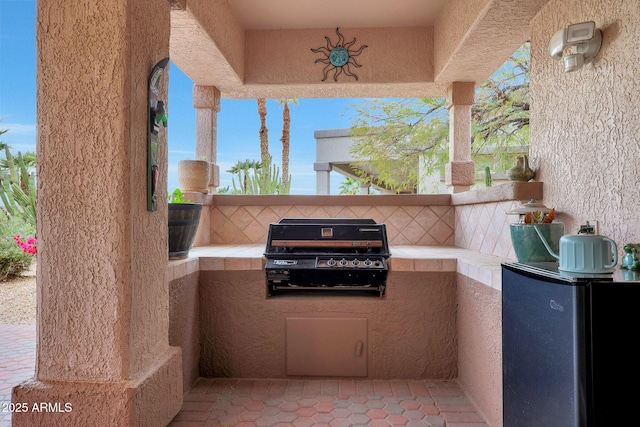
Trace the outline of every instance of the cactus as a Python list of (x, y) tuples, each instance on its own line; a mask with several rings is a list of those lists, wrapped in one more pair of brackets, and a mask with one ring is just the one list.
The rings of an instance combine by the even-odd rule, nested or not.
[(36, 220), (36, 195), (35, 172), (31, 170), (35, 164), (35, 154), (28, 152), (23, 155), (20, 151), (14, 156), (10, 151), (8, 145), (0, 143), (0, 148), (4, 148), (5, 152), (5, 159), (0, 159), (0, 199), (8, 216), (19, 216), (28, 223), (35, 226)]
[(258, 194), (262, 195), (273, 194), (288, 194), (290, 186), (291, 176), (284, 184), (280, 178), (280, 169), (272, 164), (270, 155), (265, 163), (261, 163), (253, 161), (238, 162), (229, 172), (237, 175), (232, 180), (233, 189), (231, 194)]
[(491, 167), (487, 166), (485, 168), (485, 186), (487, 187), (491, 187), (492, 185), (492, 180), (490, 168)]

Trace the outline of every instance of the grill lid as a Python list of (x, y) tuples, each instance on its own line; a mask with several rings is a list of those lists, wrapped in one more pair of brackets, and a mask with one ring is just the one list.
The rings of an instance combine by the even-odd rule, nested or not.
[(387, 239), (385, 225), (377, 223), (372, 219), (309, 219), (284, 218), (278, 222), (270, 224), (268, 239), (264, 255), (267, 259), (265, 270), (268, 296), (284, 292), (315, 291), (357, 291), (373, 293), (380, 296), (384, 295), (388, 270), (387, 258), (390, 256)]
[(302, 219), (294, 218), (283, 218), (279, 222), (270, 224), (269, 232), (265, 254), (267, 258), (283, 254), (292, 255), (297, 254), (305, 256), (333, 253), (349, 254), (372, 253), (382, 256), (389, 257), (389, 253), (385, 225), (376, 223), (373, 219), (363, 219), (345, 218), (341, 219), (329, 218), (306, 218)]

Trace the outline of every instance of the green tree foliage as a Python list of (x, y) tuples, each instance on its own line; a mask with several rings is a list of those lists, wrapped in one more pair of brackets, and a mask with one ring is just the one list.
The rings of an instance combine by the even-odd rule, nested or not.
[[(380, 185), (398, 192), (414, 189), (421, 178), (443, 168), (448, 160), (449, 148), (448, 134), (449, 120), (444, 98), (422, 98), (418, 99), (373, 100), (355, 107), (357, 116), (351, 129), (355, 141), (351, 149), (352, 154), (362, 161), (351, 165), (359, 170), (359, 179), (374, 185)], [(530, 49), (528, 41), (516, 51), (476, 92), (476, 101), (472, 109), (472, 158), (480, 171), (487, 166), (486, 161), (477, 161), (481, 157), (492, 151), (491, 165), (500, 165), (502, 171), (511, 160), (513, 147), (527, 146), (529, 131), (529, 67)]]
[(530, 107), (529, 86), (530, 44), (526, 41), (476, 92), (476, 101), (472, 109), (472, 157), (479, 157), (489, 149), (493, 150), (494, 161), (501, 171), (513, 164), (513, 147), (529, 146), (529, 113)]
[(398, 192), (414, 188), (418, 180), (418, 163), (422, 158), (432, 169), (448, 160), (448, 142), (446, 137), (448, 129), (448, 116), (445, 108), (445, 101), (441, 98), (422, 98), (420, 99), (402, 99), (389, 101), (376, 99), (356, 107), (357, 116), (351, 131), (356, 140), (351, 149), (352, 154), (363, 161), (352, 165), (357, 171), (359, 179), (363, 182), (372, 185), (381, 185)]
[[(360, 194), (361, 188), (362, 186), (360, 181), (356, 179), (346, 176), (343, 181), (339, 186), (339, 195), (356, 195)], [(369, 187), (369, 194), (376, 194), (375, 190)]]
[(345, 177), (345, 180), (340, 184), (339, 189), (339, 195), (357, 195), (359, 191), (360, 187), (360, 183), (359, 181), (349, 177)]

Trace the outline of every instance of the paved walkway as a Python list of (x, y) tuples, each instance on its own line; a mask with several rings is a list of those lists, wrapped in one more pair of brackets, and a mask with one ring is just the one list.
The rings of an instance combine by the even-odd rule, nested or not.
[[(455, 381), (379, 380), (326, 380), (322, 379), (306, 380), (287, 380), (215, 379), (201, 378), (185, 397), (182, 409), (169, 427), (265, 426), (286, 427), (396, 426), (419, 427), (490, 427), (476, 411)], [(36, 338), (35, 325), (0, 325), (0, 427), (11, 427), (11, 414), (6, 411), (11, 400), (12, 387), (34, 376)]]
[(11, 424), (11, 416), (9, 404), (11, 401), (11, 393), (14, 386), (34, 376), (36, 345), (36, 329), (35, 325), (0, 325), (0, 427), (9, 427)]

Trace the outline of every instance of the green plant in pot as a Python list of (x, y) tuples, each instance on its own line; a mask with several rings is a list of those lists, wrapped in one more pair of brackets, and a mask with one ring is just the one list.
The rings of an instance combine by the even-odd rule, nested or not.
[(530, 201), (515, 209), (506, 214), (518, 214), (520, 217), (519, 223), (510, 224), (511, 238), (515, 253), (519, 262), (553, 262), (558, 261), (549, 252), (540, 238), (536, 229), (543, 235), (554, 252), (558, 253), (560, 239), (564, 234), (564, 224), (555, 222), (556, 211), (534, 201)]
[(169, 260), (183, 259), (188, 257), (189, 251), (193, 245), (199, 223), (202, 208), (202, 204), (184, 200), (184, 197), (180, 189), (176, 189), (172, 193), (168, 195), (168, 233), (169, 255)]

